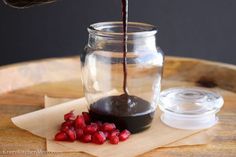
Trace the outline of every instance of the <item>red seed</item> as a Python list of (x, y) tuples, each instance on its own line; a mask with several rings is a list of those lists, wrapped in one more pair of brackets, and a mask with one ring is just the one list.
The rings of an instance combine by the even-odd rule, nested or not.
[(75, 116), (73, 111), (70, 111), (70, 112), (64, 115), (64, 120), (67, 121), (71, 120), (75, 120), (76, 117)]
[(90, 122), (92, 123), (89, 124), (98, 128), (99, 127), (97, 123)]
[(122, 131), (119, 135), (119, 139), (120, 141), (124, 141), (128, 139), (131, 133), (127, 130), (126, 129)]
[(108, 138), (111, 139), (111, 137), (115, 136), (119, 136), (120, 132), (118, 129), (113, 130), (111, 133), (110, 133)]
[(113, 123), (103, 123), (100, 121), (95, 122), (95, 123), (91, 122), (91, 118), (88, 112), (82, 112), (82, 115), (79, 115), (75, 118), (73, 111), (70, 112), (64, 115), (65, 123), (64, 121), (61, 125), (60, 132), (58, 132), (55, 136), (55, 140), (60, 141), (75, 141), (76, 139), (82, 141), (80, 142), (88, 143), (92, 141), (93, 143), (98, 144), (102, 144), (108, 139), (111, 144), (118, 144), (120, 140), (121, 141), (124, 141), (128, 139), (131, 134), (128, 130), (123, 130), (120, 134), (120, 130), (116, 129), (116, 125)]
[(77, 139), (80, 139), (84, 134), (83, 129), (79, 129), (81, 128), (74, 130), (76, 131), (76, 135)]
[(72, 127), (73, 126), (75, 121), (68, 120), (70, 121), (66, 121), (61, 124), (61, 128), (68, 126), (66, 127)]
[(60, 129), (60, 131), (65, 132), (70, 129), (68, 126), (62, 126)]
[(58, 141), (67, 141), (68, 139), (68, 137), (66, 133), (62, 132), (58, 132), (55, 136), (55, 140)]
[(97, 124), (99, 132), (100, 130), (101, 132), (102, 126), (103, 125), (101, 121), (96, 121), (95, 123)]
[(110, 132), (114, 130), (115, 128), (116, 130), (116, 127), (114, 123), (104, 123), (103, 126), (102, 130), (105, 131)]
[(106, 138), (103, 132), (101, 131), (97, 132), (92, 135), (92, 142), (96, 144), (103, 144), (106, 140)]
[(119, 137), (117, 136), (112, 136), (110, 139), (110, 143), (113, 144), (118, 144), (119, 142)]
[(84, 129), (85, 134), (91, 134), (95, 133), (98, 129), (97, 125), (90, 124), (92, 125), (87, 125)]
[(77, 117), (75, 121), (75, 127), (78, 128), (82, 128), (86, 127), (85, 120), (84, 122), (84, 117), (80, 115), (78, 116)]
[(92, 141), (92, 135), (88, 134), (85, 134), (87, 135), (83, 135), (81, 138), (81, 141), (85, 143), (88, 143)]
[(70, 129), (66, 131), (66, 133), (68, 137), (69, 141), (75, 141), (76, 139), (76, 134), (75, 130), (71, 129)]
[(96, 128), (97, 128), (97, 132), (98, 130), (99, 132), (102, 125), (100, 127), (99, 124), (92, 122), (89, 124), (91, 125)]
[(82, 114), (84, 118), (85, 123), (88, 124), (89, 124), (91, 120), (90, 116), (88, 112), (82, 112)]
[(106, 138), (107, 139), (110, 135), (108, 132), (103, 132)]

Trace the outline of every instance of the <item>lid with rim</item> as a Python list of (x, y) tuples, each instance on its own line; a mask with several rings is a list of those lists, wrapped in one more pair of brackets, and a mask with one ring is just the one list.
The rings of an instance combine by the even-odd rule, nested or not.
[(186, 88), (182, 87), (180, 88), (172, 88), (162, 91), (160, 95), (160, 103), (159, 107), (162, 112), (161, 120), (166, 124), (170, 126), (175, 128), (186, 129), (201, 129), (208, 128), (212, 126), (217, 123), (218, 119), (215, 114), (220, 110), (224, 102), (222, 96), (214, 92), (207, 90), (203, 88)]

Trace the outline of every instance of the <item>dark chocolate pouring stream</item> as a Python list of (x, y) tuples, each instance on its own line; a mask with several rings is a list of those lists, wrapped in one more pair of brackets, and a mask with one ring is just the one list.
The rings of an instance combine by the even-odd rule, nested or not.
[(128, 25), (127, 27), (128, 23), (128, 0), (122, 0), (122, 13), (123, 29), (123, 73), (124, 77), (123, 84), (123, 90), (126, 95), (128, 95), (127, 88), (127, 60), (126, 56), (127, 52), (127, 31)]

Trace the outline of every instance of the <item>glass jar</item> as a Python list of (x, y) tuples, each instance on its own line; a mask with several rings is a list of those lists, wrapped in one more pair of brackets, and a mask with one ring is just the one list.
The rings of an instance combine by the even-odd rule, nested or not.
[[(128, 129), (133, 133), (138, 132), (150, 127), (157, 105), (159, 98), (163, 66), (163, 54), (160, 48), (156, 46), (156, 37), (157, 29), (152, 25), (141, 23), (128, 22), (128, 24), (126, 61), (124, 59), (123, 44), (123, 29), (122, 22), (104, 22), (91, 25), (88, 29), (89, 35), (88, 43), (85, 49), (85, 53), (81, 55), (82, 71), (82, 78), (85, 96), (89, 104), (90, 104), (89, 111), (93, 119), (108, 122), (113, 122), (121, 129)], [(126, 85), (124, 85), (126, 79)], [(127, 94), (125, 91), (126, 88)]]

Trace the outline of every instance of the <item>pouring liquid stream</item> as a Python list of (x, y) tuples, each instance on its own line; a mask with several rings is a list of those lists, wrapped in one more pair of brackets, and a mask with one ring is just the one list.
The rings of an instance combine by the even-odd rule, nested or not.
[(123, 78), (124, 76), (123, 81), (123, 90), (126, 96), (127, 94), (128, 96), (127, 87), (127, 57), (126, 59), (127, 51), (127, 42), (128, 36), (127, 38), (128, 18), (128, 0), (122, 0), (122, 14), (123, 30)]

